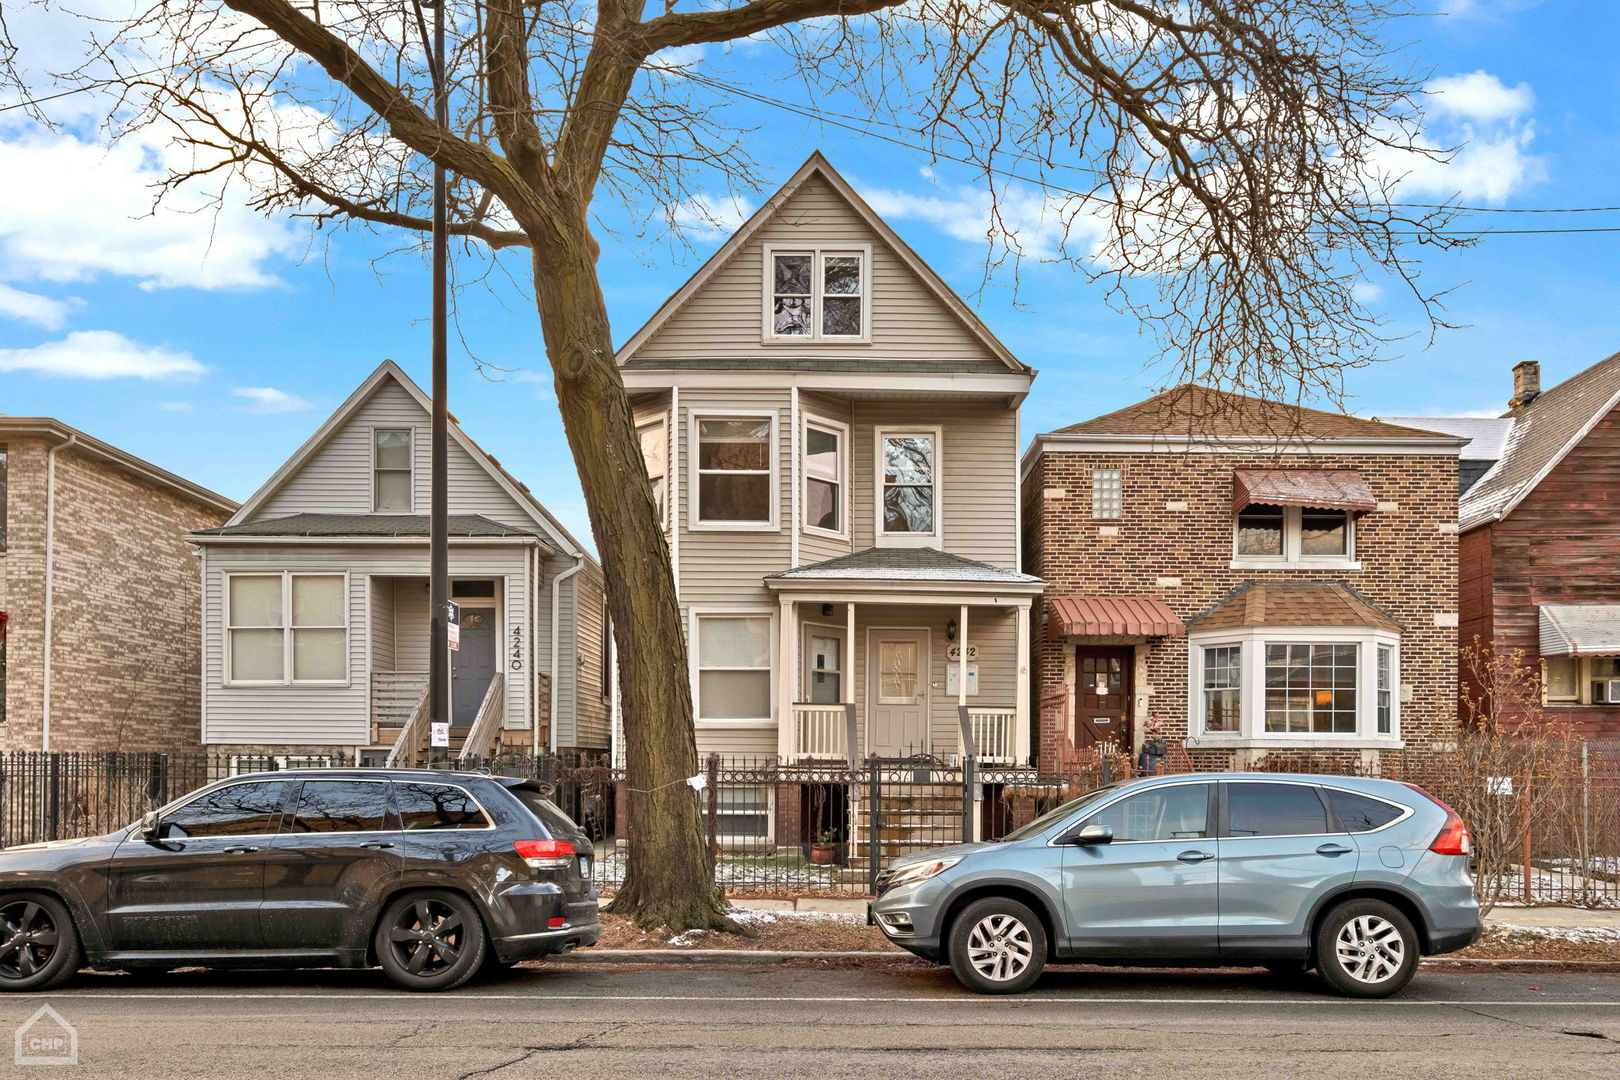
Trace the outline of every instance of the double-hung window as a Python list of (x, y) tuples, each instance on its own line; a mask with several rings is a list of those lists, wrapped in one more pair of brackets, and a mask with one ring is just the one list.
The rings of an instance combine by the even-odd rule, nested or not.
[(273, 574), (234, 574), (227, 577), (227, 679), (234, 684), (342, 684), (348, 680), (346, 576), (341, 574), (287, 573)]
[(865, 248), (787, 249), (767, 248), (765, 334), (767, 341), (865, 342), (869, 340), (868, 273), (869, 251)]
[(1620, 660), (1610, 657), (1581, 657), (1558, 655), (1543, 657), (1543, 700), (1550, 704), (1582, 704), (1620, 706)]
[(720, 615), (702, 614), (696, 616), (697, 720), (709, 722), (769, 722), (772, 716), (771, 693), (771, 618), (768, 614), (748, 615)]
[(909, 539), (920, 542), (936, 541), (941, 536), (939, 474), (939, 431), (879, 431), (877, 452), (880, 474), (877, 531), (880, 539), (892, 541)]
[(708, 416), (695, 419), (696, 524), (724, 528), (770, 528), (775, 526), (774, 421), (770, 416)]
[(638, 425), (637, 431), (646, 470), (651, 485), (660, 522), (666, 522), (668, 455), (668, 441), (665, 421), (661, 418)]
[(1354, 518), (1348, 511), (1252, 504), (1237, 513), (1234, 532), (1233, 564), (1241, 566), (1288, 564), (1346, 565), (1354, 559)]
[(810, 422), (806, 424), (804, 460), (805, 491), (804, 524), (807, 529), (839, 535), (844, 535), (844, 456), (845, 428), (819, 422)]
[(376, 428), (372, 430), (373, 448), (373, 511), (407, 513), (413, 511), (413, 433), (411, 428)]

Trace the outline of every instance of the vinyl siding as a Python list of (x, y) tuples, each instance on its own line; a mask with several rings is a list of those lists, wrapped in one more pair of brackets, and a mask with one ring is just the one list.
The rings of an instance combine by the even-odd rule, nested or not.
[[(401, 385), (386, 378), (363, 404), (264, 504), (257, 517), (279, 517), (301, 512), (324, 513), (370, 513), (372, 509), (372, 429), (376, 427), (407, 427), (413, 430), (413, 479), (414, 513), (428, 513), (430, 470), (430, 417)], [(448, 448), (447, 484), (451, 514), (480, 514), (513, 527), (535, 528), (532, 516), (477, 462), (453, 440)]]
[(403, 670), (397, 667), (396, 652), (396, 621), (395, 584), (392, 578), (372, 577), (369, 581), (369, 602), (371, 669), (375, 671), (388, 671)]
[[(705, 358), (779, 356), (869, 357), (875, 356), (996, 359), (979, 338), (968, 329), (822, 178), (812, 176), (759, 232), (710, 278), (705, 287), (682, 306), (636, 354), (636, 358)], [(871, 344), (764, 344), (764, 246), (827, 246), (871, 244)]]
[(602, 692), (607, 673), (603, 633), (605, 618), (605, 588), (601, 570), (588, 562), (583, 570), (568, 582), (574, 597), (576, 638), (580, 662), (574, 665), (577, 675), (573, 715), (576, 719), (577, 729), (574, 742), (559, 745), (603, 750), (609, 746), (611, 734), (610, 700)]

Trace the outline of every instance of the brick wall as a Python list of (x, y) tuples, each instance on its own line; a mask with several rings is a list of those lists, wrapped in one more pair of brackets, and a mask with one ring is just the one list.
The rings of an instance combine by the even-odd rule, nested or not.
[[(1208, 608), (1245, 581), (1327, 581), (1348, 583), (1403, 624), (1401, 682), (1411, 687), (1412, 698), (1401, 706), (1401, 728), (1408, 744), (1445, 738), (1455, 725), (1457, 701), (1457, 630), (1450, 624), (1457, 610), (1456, 458), (1424, 455), (1269, 455), (1264, 458), (1204, 453), (1045, 453), (1027, 476), (1023, 488), (1028, 571), (1048, 581), (1047, 595), (1156, 595), (1184, 620)], [(1361, 473), (1380, 502), (1396, 504), (1362, 516), (1357, 525), (1356, 551), (1363, 569), (1232, 569), (1232, 471), (1239, 466), (1277, 468), (1354, 468)], [(1186, 639), (1169, 639), (1146, 647), (1147, 712), (1164, 717), (1174, 738), (1188, 731)], [(1073, 644), (1049, 639), (1043, 602), (1035, 610), (1032, 668), (1035, 701), (1065, 686), (1065, 658)], [(1124, 517), (1096, 522), (1091, 515), (1091, 471), (1097, 467), (1123, 471)], [(1050, 761), (1066, 731), (1046, 718), (1038, 734), (1041, 759)], [(1195, 764), (1231, 767), (1229, 750), (1194, 754)]]
[[(51, 749), (62, 751), (147, 751), (196, 749), (200, 744), (200, 608), (198, 567), (184, 534), (223, 523), (228, 515), (70, 448), (57, 455)], [(43, 711), (43, 640), (46, 441), (10, 439), (9, 548), (2, 561), (9, 622), (6, 750), (40, 749)]]

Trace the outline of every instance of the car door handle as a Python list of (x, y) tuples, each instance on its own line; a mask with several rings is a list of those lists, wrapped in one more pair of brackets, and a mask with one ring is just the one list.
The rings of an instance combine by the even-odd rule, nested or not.
[(223, 853), (228, 854), (242, 854), (255, 853), (261, 850), (258, 846), (235, 846), (223, 849)]
[(1184, 852), (1177, 856), (1178, 861), (1190, 863), (1197, 863), (1209, 860), (1215, 857), (1212, 853), (1198, 850), (1190, 850)]
[(1328, 856), (1336, 856), (1351, 853), (1354, 849), (1343, 845), (1332, 843), (1326, 843), (1316, 848), (1316, 853)]
[(392, 842), (385, 842), (369, 842), (363, 843), (359, 846), (364, 849), (391, 849), (396, 845)]

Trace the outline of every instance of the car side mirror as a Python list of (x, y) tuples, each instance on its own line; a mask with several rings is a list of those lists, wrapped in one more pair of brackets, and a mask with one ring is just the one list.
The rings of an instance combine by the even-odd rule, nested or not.
[(1078, 846), (1091, 846), (1111, 844), (1114, 838), (1112, 827), (1105, 825), (1093, 824), (1085, 826), (1072, 836), (1069, 842)]
[(147, 813), (140, 819), (139, 832), (143, 839), (149, 841), (155, 841), (160, 838), (162, 830), (162, 823), (158, 812), (154, 810)]

